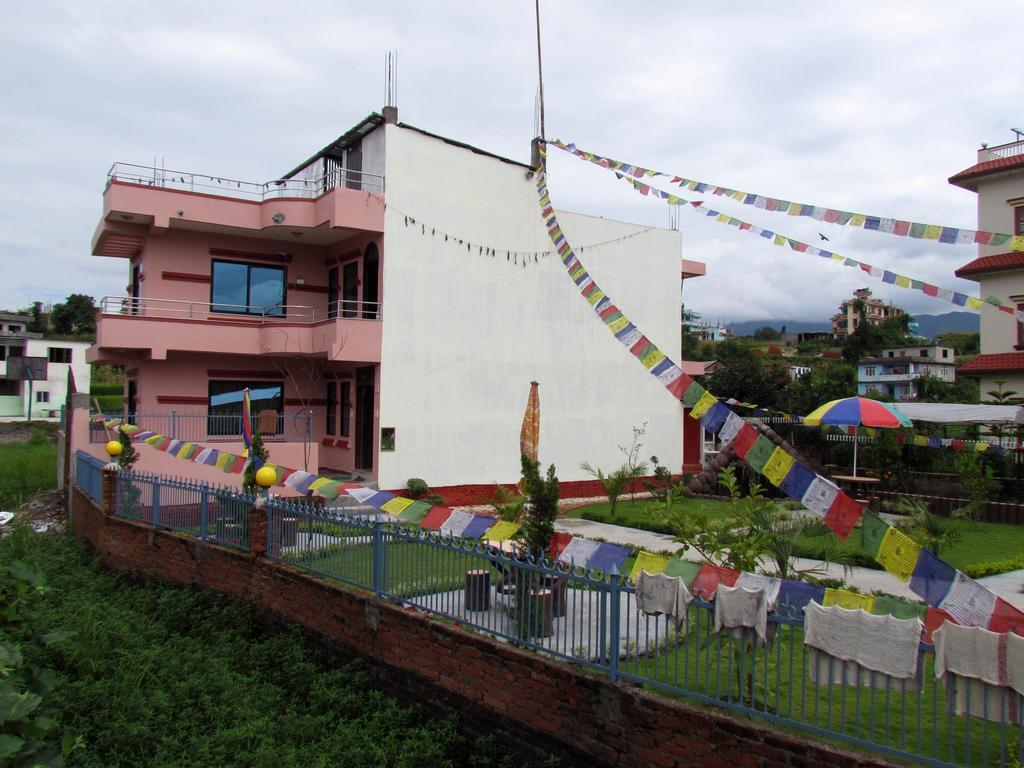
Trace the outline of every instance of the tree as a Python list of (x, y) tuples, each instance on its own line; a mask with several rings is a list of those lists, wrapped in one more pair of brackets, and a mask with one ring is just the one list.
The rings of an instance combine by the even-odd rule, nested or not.
[(856, 368), (852, 365), (839, 361), (827, 361), (815, 367), (808, 373), (792, 381), (787, 390), (787, 406), (790, 411), (800, 414), (807, 414), (826, 402), (855, 395), (857, 390), (857, 381)]
[(980, 333), (976, 332), (971, 333), (967, 332), (948, 332), (937, 335), (937, 339), (942, 346), (953, 348), (957, 355), (976, 355), (980, 353)]
[(924, 374), (915, 380), (916, 398), (919, 402), (944, 403), (976, 403), (978, 399), (978, 380), (962, 377), (953, 383), (947, 382), (931, 374)]
[(131, 470), (138, 461), (140, 457), (133, 444), (130, 437), (123, 429), (119, 428), (118, 431), (119, 440), (121, 447), (121, 452), (117, 458), (117, 463), (122, 470)]
[(27, 327), (28, 332), (45, 333), (48, 329), (48, 322), (42, 310), (42, 303), (36, 300), (32, 305), (30, 312), (32, 318)]
[(66, 299), (64, 303), (56, 304), (53, 308), (50, 319), (55, 332), (64, 335), (94, 335), (96, 328), (96, 308), (92, 297), (82, 294), (71, 294)]
[(542, 478), (539, 471), (540, 463), (523, 454), (521, 458), (522, 475), (524, 480), (524, 488), (529, 501), (526, 507), (522, 531), (527, 554), (539, 560), (548, 554), (551, 540), (554, 535), (554, 522), (557, 517), (559, 493), (559, 484), (553, 464), (549, 466), (546, 478)]
[(258, 429), (253, 434), (252, 442), (249, 452), (249, 460), (245, 467), (242, 488), (244, 492), (255, 495), (261, 490), (256, 481), (256, 472), (269, 459), (269, 454), (265, 447)]
[(789, 384), (789, 376), (785, 369), (777, 365), (766, 366), (753, 354), (752, 349), (731, 339), (717, 344), (717, 360), (722, 364), (722, 368), (708, 375), (705, 384), (709, 390), (721, 397), (730, 397), (770, 408), (777, 408), (783, 405), (787, 388)]
[(763, 326), (754, 332), (753, 339), (761, 341), (775, 341), (781, 339), (781, 334), (777, 330), (770, 326)]

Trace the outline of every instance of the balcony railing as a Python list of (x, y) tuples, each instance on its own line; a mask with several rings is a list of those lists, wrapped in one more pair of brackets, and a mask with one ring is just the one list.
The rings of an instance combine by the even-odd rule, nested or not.
[(993, 147), (985, 147), (978, 150), (978, 163), (983, 162), (1017, 156), (1024, 155), (1024, 141), (1017, 141)]
[[(126, 417), (129, 422), (146, 430), (158, 433), (174, 439), (193, 442), (240, 442), (242, 433), (242, 417), (238, 414), (229, 415), (172, 411), (164, 413), (130, 414)], [(265, 412), (257, 415), (257, 424), (264, 442), (297, 442), (308, 443), (312, 441), (313, 412), (309, 409), (288, 413)], [(115, 433), (104, 426), (103, 421), (97, 416), (90, 424), (90, 443), (106, 443)]]
[(384, 193), (384, 179), (382, 175), (342, 168), (338, 168), (323, 176), (315, 179), (294, 178), (282, 179), (260, 183), (156, 167), (115, 162), (107, 173), (108, 184), (113, 181), (156, 187), (260, 201), (282, 198), (316, 198), (335, 188), (346, 188), (378, 193)]
[(279, 323), (308, 324), (335, 319), (382, 320), (382, 306), (380, 302), (369, 302), (350, 300), (339, 300), (319, 309), (306, 305), (284, 305), (262, 306), (242, 305), (144, 297), (116, 296), (107, 296), (100, 300), (100, 313), (105, 316), (113, 316), (189, 320), (230, 320), (234, 322), (251, 322), (255, 325)]

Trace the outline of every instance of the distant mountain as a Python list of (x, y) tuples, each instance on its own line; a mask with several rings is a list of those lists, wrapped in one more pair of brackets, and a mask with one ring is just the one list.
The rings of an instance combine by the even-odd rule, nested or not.
[(937, 315), (917, 315), (912, 318), (917, 323), (916, 334), (928, 338), (933, 338), (943, 333), (952, 332), (963, 332), (974, 333), (980, 331), (980, 316), (975, 313), (960, 311), (956, 311)]
[(832, 328), (830, 322), (813, 322), (790, 320), (754, 320), (727, 324), (727, 328), (737, 336), (751, 336), (762, 327), (769, 326), (780, 332), (784, 326), (787, 333), (798, 333), (805, 332), (828, 331)]

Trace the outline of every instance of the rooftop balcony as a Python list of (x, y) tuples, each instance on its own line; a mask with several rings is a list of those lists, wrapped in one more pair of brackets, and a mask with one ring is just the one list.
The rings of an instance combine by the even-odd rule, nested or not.
[(108, 173), (103, 199), (103, 215), (93, 239), (92, 254), (129, 258), (138, 251), (148, 233), (160, 234), (170, 228), (222, 233), (294, 242), (329, 245), (363, 232), (382, 232), (384, 219), (384, 176), (341, 168), (321, 178), (293, 178), (259, 183), (195, 173), (115, 162)]
[(1024, 140), (1022, 140), (992, 147), (983, 147), (978, 150), (977, 161), (979, 163), (1011, 157), (1024, 155)]
[(141, 359), (166, 359), (168, 351), (244, 355), (326, 355), (329, 359), (371, 363), (380, 362), (381, 351), (382, 305), (375, 303), (342, 300), (321, 309), (300, 305), (280, 305), (265, 307), (218, 304), (170, 299), (107, 296), (100, 301), (96, 343), (88, 352), (88, 362), (128, 362)]

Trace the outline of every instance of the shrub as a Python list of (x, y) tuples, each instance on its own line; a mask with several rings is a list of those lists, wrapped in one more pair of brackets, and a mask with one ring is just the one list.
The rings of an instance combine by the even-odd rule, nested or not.
[(539, 462), (523, 454), (521, 458), (522, 474), (529, 503), (525, 510), (525, 518), (522, 531), (528, 554), (539, 559), (547, 554), (554, 531), (554, 521), (557, 517), (559, 494), (559, 484), (554, 465), (550, 465), (545, 478), (540, 477)]
[(436, 493), (429, 493), (423, 496), (421, 500), (436, 506), (444, 506), (446, 502), (445, 498), (441, 495)]
[(419, 478), (410, 478), (407, 482), (407, 488), (410, 499), (420, 499), (426, 496), (430, 493), (430, 489), (427, 483), (423, 480)]
[(965, 574), (972, 578), (977, 578), (1004, 573), (1024, 568), (1024, 554), (1015, 558), (997, 561), (984, 562), (966, 566), (962, 569)]

